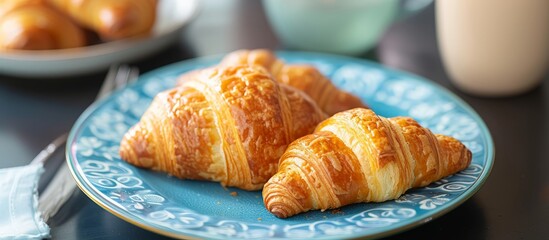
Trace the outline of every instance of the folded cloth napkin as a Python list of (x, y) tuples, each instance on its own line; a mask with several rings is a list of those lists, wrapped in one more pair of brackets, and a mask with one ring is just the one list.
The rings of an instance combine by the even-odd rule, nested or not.
[(40, 239), (50, 237), (50, 229), (43, 220), (38, 210), (38, 182), (42, 173), (44, 172), (43, 164), (31, 164), (19, 167), (0, 169), (0, 239)]

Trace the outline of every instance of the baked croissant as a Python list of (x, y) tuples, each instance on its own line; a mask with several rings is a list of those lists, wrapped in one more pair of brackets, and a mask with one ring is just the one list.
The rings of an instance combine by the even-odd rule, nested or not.
[(27, 50), (44, 50), (79, 47), (86, 45), (86, 39), (84, 31), (82, 30), (66, 16), (56, 11), (49, 6), (42, 0), (0, 0), (0, 49)]
[[(265, 49), (259, 49), (255, 50), (240, 50), (230, 53), (222, 59), (220, 66), (230, 66), (246, 64), (249, 65), (261, 66), (271, 73), (278, 82), (284, 83), (303, 91), (311, 97), (328, 115), (332, 115), (338, 112), (358, 107), (367, 107), (359, 98), (349, 93), (339, 89), (313, 66), (302, 64), (286, 64), (275, 56), (273, 52)], [(192, 77), (192, 73), (187, 76), (183, 76), (181, 82), (183, 82)]]
[(47, 0), (54, 6), (58, 8), (62, 12), (66, 13), (82, 25), (92, 30), (96, 31), (103, 40), (113, 40), (142, 35), (149, 33), (153, 26), (156, 16), (157, 0), (63, 0)]
[(263, 69), (249, 66), (226, 67), (202, 70), (192, 81), (188, 81), (178, 87), (158, 94), (142, 117), (139, 123), (132, 127), (124, 136), (120, 148), (120, 156), (126, 161), (136, 166), (166, 172), (178, 178), (217, 181), (226, 186), (232, 186), (247, 190), (260, 190), (266, 181), (276, 172), (278, 161), (288, 145), (294, 140), (312, 132), (318, 123), (327, 117), (321, 109), (302, 92), (291, 87), (279, 84)]
[(325, 210), (361, 202), (381, 202), (397, 198), (410, 188), (425, 186), (439, 179), (464, 169), (470, 164), (472, 156), (470, 151), (459, 141), (451, 137), (434, 134), (429, 130), (421, 126), (411, 118), (403, 117), (386, 118), (378, 116), (371, 110), (358, 108), (336, 114), (319, 124), (314, 133), (303, 137), (293, 142), (281, 158), (278, 171), (264, 186), (263, 197), (266, 208), (279, 218), (285, 218), (303, 212), (315, 209)]

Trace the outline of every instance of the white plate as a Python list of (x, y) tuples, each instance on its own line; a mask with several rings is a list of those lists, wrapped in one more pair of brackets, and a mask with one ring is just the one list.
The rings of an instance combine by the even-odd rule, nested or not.
[(153, 32), (151, 36), (147, 38), (135, 39), (127, 39), (88, 46), (80, 48), (38, 51), (15, 51), (7, 53), (0, 53), (0, 74), (4, 74), (22, 77), (30, 77), (34, 78), (45, 77), (59, 77), (87, 73), (104, 69), (114, 63), (119, 63), (128, 61), (145, 56), (159, 50), (178, 39), (179, 34), (185, 25), (196, 15), (198, 6), (198, 1), (194, 0), (159, 0), (157, 19), (153, 28)]

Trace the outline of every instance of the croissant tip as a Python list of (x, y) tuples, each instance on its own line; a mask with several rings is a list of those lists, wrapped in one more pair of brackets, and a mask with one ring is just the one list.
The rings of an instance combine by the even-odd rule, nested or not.
[(129, 130), (123, 137), (120, 143), (119, 153), (122, 160), (138, 167), (149, 168), (153, 168), (155, 164), (151, 154), (148, 151), (146, 141), (147, 143), (148, 132), (140, 131), (139, 125), (136, 125)]
[(470, 164), (472, 161), (472, 152), (466, 147), (465, 146), (466, 154), (466, 163), (465, 168), (467, 168)]
[(270, 212), (278, 218), (284, 219), (285, 218), (289, 217), (287, 213), (282, 208), (276, 207), (271, 208), (273, 209), (269, 209)]
[(121, 158), (121, 159), (127, 162), (133, 162), (135, 154), (132, 149), (131, 144), (128, 143), (128, 140), (126, 136), (125, 135), (120, 143), (119, 153)]
[(278, 218), (284, 219), (292, 216), (299, 212), (298, 207), (288, 189), (283, 185), (276, 183), (271, 182), (277, 179), (276, 175), (263, 187), (263, 194), (264, 204), (268, 211), (270, 212)]

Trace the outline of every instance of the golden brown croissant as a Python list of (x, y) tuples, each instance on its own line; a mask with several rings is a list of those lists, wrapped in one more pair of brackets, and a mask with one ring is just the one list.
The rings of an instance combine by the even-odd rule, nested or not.
[(125, 161), (137, 166), (165, 172), (180, 178), (217, 181), (226, 186), (232, 186), (247, 190), (258, 190), (276, 172), (278, 161), (286, 148), (292, 141), (313, 131), (317, 124), (327, 117), (316, 104), (300, 91), (278, 83), (262, 68), (246, 66), (223, 68), (211, 68), (199, 72), (193, 80), (173, 89), (158, 94), (140, 121), (126, 133), (121, 143), (120, 154)]
[(325, 210), (359, 202), (380, 202), (397, 198), (410, 188), (425, 186), (439, 179), (465, 169), (471, 162), (471, 152), (459, 141), (451, 137), (433, 134), (430, 130), (424, 128), (411, 118), (404, 117), (386, 118), (378, 116), (371, 110), (358, 108), (338, 113), (319, 124), (314, 134), (308, 135), (293, 142), (281, 158), (278, 172), (264, 186), (263, 197), (266, 208), (277, 217), (284, 218), (313, 209)]
[(0, 49), (31, 50), (43, 50), (79, 47), (86, 45), (86, 40), (84, 31), (71, 21), (70, 18), (56, 11), (49, 6), (42, 0), (0, 0)]
[(113, 40), (136, 36), (144, 35), (150, 32), (155, 21), (156, 17), (157, 0), (65, 0), (47, 0), (61, 11), (66, 13), (82, 25), (87, 27), (92, 30), (96, 31), (103, 40)]
[[(367, 107), (359, 98), (349, 93), (339, 89), (328, 79), (323, 75), (314, 67), (309, 65), (285, 64), (282, 60), (277, 58), (271, 51), (264, 49), (258, 49), (256, 50), (240, 50), (230, 53), (224, 57), (220, 64), (222, 66), (230, 66), (246, 64), (248, 65), (261, 66), (271, 73), (278, 82), (284, 83), (303, 91), (311, 97), (328, 115), (332, 115), (338, 112), (349, 109), (359, 107)], [(191, 72), (190, 75), (183, 76), (181, 82), (193, 77)]]

